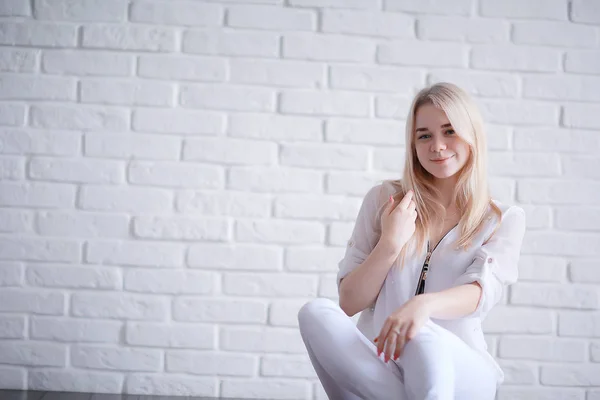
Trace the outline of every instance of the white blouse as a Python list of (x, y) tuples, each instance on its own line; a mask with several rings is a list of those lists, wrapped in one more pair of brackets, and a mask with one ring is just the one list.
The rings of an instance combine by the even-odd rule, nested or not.
[[(453, 287), (478, 281), (483, 290), (482, 297), (475, 311), (467, 316), (452, 320), (432, 319), (432, 321), (454, 333), (471, 347), (483, 356), (497, 372), (498, 385), (504, 381), (504, 374), (499, 365), (487, 351), (487, 347), (481, 327), (481, 323), (492, 307), (500, 301), (505, 287), (515, 282), (518, 276), (518, 262), (521, 246), (525, 231), (525, 211), (517, 206), (508, 206), (493, 200), (502, 212), (502, 220), (493, 237), (486, 244), (482, 244), (492, 233), (496, 224), (496, 218), (492, 218), (491, 207), (483, 229), (477, 234), (468, 250), (456, 250), (454, 243), (459, 237), (458, 227), (454, 227), (440, 242), (431, 254), (425, 289), (426, 293), (437, 292)], [(374, 304), (362, 311), (356, 327), (371, 341), (378, 335), (387, 317), (414, 296), (427, 251), (418, 252), (414, 251), (407, 253), (404, 267), (399, 269), (395, 267), (390, 269)], [(377, 243), (381, 234), (380, 219), (383, 204), (395, 190), (389, 183), (384, 183), (371, 188), (364, 198), (350, 239), (347, 245), (345, 255), (338, 265), (337, 284), (339, 294), (341, 279), (364, 262)]]

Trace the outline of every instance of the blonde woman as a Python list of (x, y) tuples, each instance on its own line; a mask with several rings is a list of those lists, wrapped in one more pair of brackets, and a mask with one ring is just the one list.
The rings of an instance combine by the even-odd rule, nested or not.
[[(326, 392), (331, 399), (481, 399), (494, 399), (497, 387), (504, 379), (503, 372), (488, 351), (481, 328), (482, 321), (502, 296), (506, 286), (516, 281), (518, 260), (525, 231), (525, 214), (522, 208), (503, 204), (490, 198), (487, 179), (486, 139), (481, 116), (473, 102), (465, 92), (453, 84), (438, 83), (419, 92), (413, 101), (406, 123), (406, 161), (402, 180), (386, 181), (370, 189), (364, 199), (337, 275), (339, 305), (328, 299), (318, 298), (304, 305), (298, 315), (300, 331), (312, 363)], [(357, 325), (348, 317), (361, 312)]]

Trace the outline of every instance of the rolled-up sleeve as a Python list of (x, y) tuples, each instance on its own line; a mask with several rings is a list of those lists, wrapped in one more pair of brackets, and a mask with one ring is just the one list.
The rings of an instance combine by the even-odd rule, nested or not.
[(476, 251), (473, 261), (463, 274), (455, 281), (455, 286), (477, 282), (482, 287), (482, 293), (479, 302), (475, 311), (464, 318), (478, 317), (484, 319), (488, 313), (500, 300), (506, 287), (516, 282), (518, 275), (518, 263), (523, 239), (525, 232), (526, 219), (524, 210), (517, 206), (512, 206), (504, 213), (499, 227), (490, 240)]
[(337, 286), (339, 295), (341, 280), (357, 267), (365, 261), (377, 243), (380, 231), (377, 217), (379, 200), (382, 192), (382, 183), (370, 189), (365, 196), (363, 200), (350, 238), (347, 243), (344, 257), (338, 263), (339, 270), (337, 276)]

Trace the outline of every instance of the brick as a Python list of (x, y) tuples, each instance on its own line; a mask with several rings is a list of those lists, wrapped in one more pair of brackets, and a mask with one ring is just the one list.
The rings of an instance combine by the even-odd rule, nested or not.
[(585, 204), (596, 205), (598, 197), (600, 196), (600, 184), (593, 182), (588, 182), (585, 186), (578, 182), (563, 180), (558, 181), (550, 180), (520, 180), (518, 183), (518, 201), (523, 203), (542, 204), (548, 205), (553, 204), (569, 205), (576, 204)]
[(306, 302), (306, 300), (286, 299), (276, 299), (271, 304), (269, 311), (269, 325), (286, 327), (298, 327), (298, 318), (297, 316), (300, 309)]
[(52, 74), (86, 76), (129, 76), (133, 73), (135, 59), (133, 55), (128, 54), (110, 53), (98, 51), (75, 50), (47, 50), (43, 52), (42, 63), (42, 70), (47, 73)]
[(177, 243), (163, 243), (136, 241), (90, 241), (87, 243), (86, 256), (86, 262), (108, 265), (167, 268), (177, 268), (182, 267), (183, 263), (184, 245)]
[(526, 44), (547, 46), (578, 47), (596, 47), (598, 40), (596, 30), (592, 27), (577, 25), (570, 22), (527, 21), (529, 22), (518, 22), (513, 24), (512, 38), (514, 43), (519, 44)]
[(493, 198), (502, 202), (512, 202), (515, 197), (515, 182), (513, 179), (497, 177), (491, 177), (489, 181), (490, 189), (491, 194)]
[(311, 244), (322, 243), (325, 235), (324, 227), (320, 223), (309, 221), (267, 220), (237, 220), (235, 226), (235, 237), (236, 241), (244, 242), (265, 243), (298, 244)]
[(587, 338), (594, 337), (600, 337), (600, 313), (592, 313), (589, 311), (563, 311), (559, 313), (558, 335), (562, 336), (573, 337), (583, 337)]
[(149, 106), (155, 106), (170, 107), (174, 103), (175, 95), (175, 89), (173, 85), (167, 83), (130, 81), (110, 81), (106, 79), (100, 80), (84, 80), (80, 82), (80, 98), (82, 103), (90, 103), (114, 105)]
[(236, 113), (229, 115), (228, 123), (228, 132), (230, 136), (246, 138), (270, 140), (301, 141), (322, 141), (323, 124), (320, 118), (284, 115)]
[(68, 0), (33, 0), (33, 5), (35, 12), (35, 18), (41, 20), (64, 21), (89, 22), (124, 22), (127, 18), (127, 5), (119, 0), (82, 0), (77, 2), (73, 2)]
[(541, 367), (541, 378), (540, 380), (542, 384), (552, 386), (583, 386), (581, 387), (598, 386), (600, 383), (600, 365), (586, 364), (588, 365), (568, 366), (557, 366), (549, 365)]
[(66, 345), (50, 343), (42, 343), (19, 341), (7, 341), (0, 342), (0, 362), (4, 364), (9, 364), (33, 367), (66, 367), (67, 351)]
[(103, 290), (120, 290), (122, 286), (122, 280), (120, 271), (115, 268), (106, 268), (90, 266), (75, 266), (44, 264), (40, 265), (36, 264), (27, 265), (26, 276), (28, 284), (39, 287), (58, 288), (90, 289)]
[(503, 337), (500, 341), (499, 352), (499, 356), (503, 358), (520, 359), (560, 362), (584, 362), (587, 358), (587, 343), (581, 340), (564, 339), (544, 338), (537, 337), (533, 338), (523, 337)]
[(595, 117), (596, 113), (600, 112), (600, 106), (595, 104), (567, 104), (563, 106), (562, 122), (563, 126), (570, 128), (595, 129), (600, 128), (600, 122)]
[(412, 100), (402, 96), (383, 94), (385, 95), (376, 95), (375, 100), (375, 115), (379, 118), (388, 118), (406, 120)]
[(95, 183), (120, 184), (125, 182), (125, 162), (96, 159), (63, 159), (35, 157), (29, 162), (28, 169), (28, 175), (30, 179), (79, 183)]
[(72, 106), (52, 105), (35, 105), (30, 108), (31, 118), (31, 125), (37, 128), (64, 129), (94, 131), (95, 130), (126, 130), (129, 126), (129, 111), (117, 108), (84, 106), (77, 105)]
[(0, 16), (11, 16), (15, 17), (18, 16), (27, 17), (31, 17), (32, 13), (31, 6), (31, 2), (26, 2), (19, 0), (8, 0), (0, 3)]
[(225, 243), (200, 243), (190, 245), (187, 255), (187, 265), (192, 268), (199, 268), (242, 271), (246, 270), (263, 271), (277, 271), (282, 269), (282, 249), (278, 247), (273, 246), (237, 244), (234, 245)]
[(584, 400), (585, 396), (585, 392), (575, 389), (552, 388), (534, 387), (529, 388), (516, 386), (512, 387), (506, 386), (498, 388), (498, 400)]
[[(484, 97), (515, 98), (519, 96), (519, 78), (513, 75), (474, 71), (438, 70), (436, 69), (429, 73), (427, 83), (432, 84), (439, 82), (453, 82), (472, 95)], [(489, 139), (491, 139), (491, 135), (488, 135)]]
[[(325, 297), (333, 300), (334, 302), (339, 303), (338, 293), (338, 289), (336, 283), (336, 273), (324, 275), (320, 275), (320, 283), (319, 288), (318, 297)], [(359, 316), (355, 315), (353, 321), (356, 324), (358, 321), (358, 317)]]
[(415, 21), (412, 17), (403, 14), (359, 11), (349, 10), (340, 10), (324, 9), (322, 13), (321, 31), (329, 33), (346, 34), (354, 34), (364, 36), (371, 36), (393, 38), (413, 38)]
[(80, 260), (81, 254), (81, 250), (79, 242), (74, 240), (67, 240), (51, 238), (23, 237), (14, 236), (0, 238), (0, 259), (26, 261), (24, 260), (37, 261), (76, 262)]
[(78, 206), (84, 210), (135, 213), (162, 213), (172, 208), (172, 195), (168, 190), (154, 188), (145, 188), (122, 186), (124, 187), (96, 186), (86, 186), (81, 189)]
[[(265, 302), (258, 300), (241, 300), (179, 296), (173, 300), (173, 319), (177, 321), (198, 322), (235, 323), (262, 324), (266, 323), (267, 313), (267, 306)], [(245, 348), (245, 353), (250, 348)]]
[(571, 50), (566, 52), (565, 59), (565, 71), (568, 72), (591, 74), (600, 74), (600, 51), (589, 51)]
[(553, 254), (561, 256), (597, 256), (600, 252), (598, 248), (599, 238), (590, 233), (568, 232), (530, 232), (526, 233), (523, 249), (531, 254)]
[(56, 47), (76, 47), (77, 43), (77, 26), (69, 24), (34, 22), (36, 23), (26, 22), (10, 22), (5, 20), (0, 23), (0, 44), (12, 46), (33, 46)]
[(578, 259), (576, 260), (572, 260), (569, 265), (569, 277), (572, 282), (591, 283), (596, 283), (600, 282), (600, 270), (598, 267), (598, 262), (594, 260), (582, 260)]
[(290, 271), (307, 272), (337, 272), (338, 267), (337, 264), (343, 257), (344, 253), (343, 249), (326, 247), (302, 247), (298, 248), (295, 247), (286, 249), (285, 256), (285, 268)]
[(519, 19), (519, 18), (534, 19), (568, 20), (568, 0), (549, 0), (544, 3), (544, 7), (540, 8), (540, 4), (534, 0), (509, 0), (501, 2), (497, 2), (492, 0), (482, 0), (479, 7), (479, 10), (482, 16), (491, 17)]
[(206, 4), (198, 4), (190, 1), (186, 1), (175, 3), (163, 1), (144, 1), (131, 4), (130, 15), (130, 20), (134, 22), (151, 23), (163, 25), (191, 26), (196, 27), (215, 27), (220, 26), (223, 19), (224, 9), (218, 5)]
[(9, 233), (16, 233), (33, 232), (33, 224), (34, 216), (33, 212), (29, 210), (9, 209), (0, 209), (0, 232)]
[(510, 304), (558, 308), (598, 309), (598, 295), (595, 290), (579, 285), (563, 285), (519, 283), (512, 287), (510, 299)]
[(322, 192), (322, 174), (316, 171), (284, 167), (273, 168), (261, 167), (238, 167), (234, 166), (230, 168), (228, 176), (228, 188), (236, 190), (264, 193), (317, 193)]
[(300, 335), (300, 332), (296, 329), (268, 327), (252, 328), (254, 327), (222, 327), (221, 348), (228, 351), (241, 351), (253, 353), (270, 353), (274, 352), (286, 354), (300, 354), (305, 353), (306, 349)]
[(283, 35), (283, 58), (322, 61), (353, 62), (373, 62), (375, 55), (375, 43), (368, 39), (337, 35), (320, 35), (304, 33), (291, 33)]
[(257, 366), (257, 361), (255, 357), (241, 354), (229, 354), (222, 352), (213, 352), (191, 353), (188, 351), (170, 351), (166, 356), (166, 365), (165, 370), (169, 372), (202, 375), (221, 375), (247, 377), (252, 377)]
[(600, 79), (591, 77), (580, 77), (570, 76), (566, 77), (544, 76), (527, 76), (523, 78), (523, 97), (528, 98), (535, 98), (549, 100), (563, 100), (586, 101), (600, 101), (600, 97), (597, 93), (600, 88)]
[(71, 369), (65, 370), (51, 369), (53, 370), (34, 369), (28, 375), (28, 389), (33, 390), (48, 390), (59, 391), (82, 392), (111, 393), (116, 393), (122, 390), (124, 378), (122, 373), (113, 373), (90, 371), (79, 371)]
[(221, 192), (216, 191), (206, 192), (188, 190), (177, 193), (176, 204), (176, 210), (184, 214), (189, 215), (197, 214), (209, 216), (226, 216), (246, 218), (268, 218), (271, 214), (271, 201), (269, 195), (227, 191)]
[[(374, 148), (372, 154), (372, 166), (375, 170), (395, 172), (400, 171), (404, 168), (405, 160), (405, 148), (394, 147), (392, 148)], [(396, 178), (396, 176), (390, 176), (389, 179)]]
[(574, 0), (571, 4), (570, 17), (573, 22), (582, 23), (596, 24), (600, 23), (600, 10), (597, 3), (592, 0)]
[(168, 396), (175, 392), (182, 396), (199, 396), (212, 397), (216, 396), (219, 385), (218, 381), (216, 377), (193, 377), (179, 376), (172, 374), (131, 374), (128, 378), (124, 386), (126, 393), (133, 393), (149, 395), (163, 395)]
[(25, 157), (3, 157), (0, 161), (0, 180), (25, 180)]
[(360, 200), (356, 199), (347, 199), (341, 196), (309, 195), (288, 194), (275, 196), (273, 203), (273, 217), (291, 219), (307, 219), (311, 220), (316, 219), (339, 220), (354, 220), (360, 207)]
[(16, 104), (0, 104), (0, 125), (5, 126), (23, 126), (25, 123), (26, 108), (24, 105)]
[(214, 292), (216, 278), (213, 274), (202, 271), (180, 271), (158, 270), (139, 270), (135, 269), (125, 271), (123, 288), (128, 291), (133, 292), (148, 293), (171, 294), (177, 295), (182, 294), (210, 294)]
[(374, 66), (340, 65), (332, 65), (329, 70), (330, 82), (330, 87), (336, 89), (342, 89), (368, 91), (399, 92), (411, 92), (424, 85), (424, 74), (422, 71), (410, 69), (402, 69), (394, 67)]
[(162, 135), (144, 134), (126, 133), (128, 134), (90, 133), (86, 133), (84, 140), (84, 153), (86, 156), (107, 158), (128, 159), (169, 160), (174, 161), (179, 159), (181, 143), (181, 139), (177, 137), (169, 137)]
[(556, 72), (561, 70), (562, 61), (561, 52), (557, 49), (527, 46), (505, 45), (496, 45), (474, 45), (470, 54), (470, 67), (475, 69), (494, 70), (501, 70), (513, 72)]
[(177, 134), (186, 134), (217, 135), (223, 132), (225, 128), (225, 120), (224, 116), (218, 113), (206, 111), (196, 111), (163, 109), (159, 110), (155, 109), (136, 109), (133, 113), (133, 120), (132, 122), (133, 130), (145, 132)]
[(171, 29), (144, 26), (106, 25), (92, 25), (83, 27), (82, 42), (82, 46), (86, 48), (98, 48), (122, 50), (154, 51), (158, 52), (171, 52), (176, 50), (176, 42), (177, 40), (175, 31)]
[(169, 303), (166, 298), (161, 297), (122, 293), (74, 293), (71, 297), (71, 315), (78, 317), (88, 317), (96, 319), (122, 319), (135, 320), (162, 321), (166, 320), (167, 315), (169, 308)]
[(76, 81), (70, 78), (56, 77), (43, 77), (27, 75), (19, 76), (20, 75), (0, 76), (0, 99), (5, 100), (37, 100), (74, 101), (76, 98)]
[[(556, 209), (555, 220), (555, 226), (560, 229), (571, 230), (595, 231), (600, 223), (600, 208), (596, 207), (582, 207), (578, 206), (576, 207), (573, 206), (569, 207), (560, 207)], [(570, 175), (575, 177), (575, 174)]]
[(484, 120), (489, 122), (501, 124), (530, 125), (557, 125), (559, 120), (560, 112), (558, 105), (534, 102), (522, 101), (487, 101), (479, 101), (480, 110)]
[(308, 7), (338, 8), (361, 9), (374, 9), (378, 8), (378, 4), (371, 2), (366, 2), (363, 0), (289, 0), (289, 4), (293, 6)]
[(209, 139), (188, 139), (184, 141), (182, 157), (183, 161), (196, 161), (208, 163), (261, 166), (262, 165), (276, 165), (278, 156), (278, 147), (276, 143), (224, 138)]
[(71, 365), (82, 368), (103, 369), (127, 371), (158, 371), (162, 369), (162, 356), (160, 350), (148, 349), (118, 348), (113, 348), (90, 345), (82, 345), (78, 344), (71, 347)]
[(296, 87), (303, 88), (320, 88), (325, 87), (326, 66), (320, 63), (282, 60), (265, 60), (229, 59), (230, 73), (230, 80), (232, 83), (251, 84), (258, 84), (268, 86)]
[(292, 145), (283, 145), (280, 154), (280, 163), (285, 166), (308, 167), (312, 168), (365, 170), (368, 160), (368, 156), (367, 149), (356, 146), (346, 145), (334, 145), (324, 146), (297, 144)]
[(216, 327), (211, 325), (191, 324), (169, 324), (169, 326), (162, 323), (138, 322), (128, 322), (126, 326), (125, 337), (125, 341), (128, 345), (167, 348), (210, 349), (215, 349)]
[(250, 56), (276, 58), (279, 54), (279, 39), (278, 35), (274, 33), (254, 32), (227, 32), (220, 30), (196, 30), (184, 32), (183, 37), (182, 48), (184, 53), (192, 53), (210, 55), (235, 56)]
[(347, 245), (347, 242), (351, 235), (355, 223), (345, 222), (335, 222), (335, 221), (330, 224), (328, 232), (328, 237), (327, 244), (334, 246), (338, 246), (342, 247)]
[[(36, 70), (41, 51), (37, 50), (14, 48), (4, 48), (0, 50), (0, 71), (5, 72), (33, 72)], [(2, 6), (11, 5), (12, 3), (4, 2), (0, 4), (0, 14), (2, 13), (1, 8)], [(12, 1), (17, 6), (21, 4), (27, 5), (27, 3), (19, 1)]]
[(138, 58), (138, 76), (143, 77), (171, 80), (212, 81), (216, 82), (225, 81), (227, 70), (227, 63), (225, 59), (202, 57), (179, 56), (168, 54), (170, 55), (143, 55)]
[(377, 62), (384, 64), (405, 65), (418, 66), (441, 67), (466, 67), (468, 58), (468, 50), (466, 46), (462, 44), (448, 43), (441, 43), (417, 41), (396, 41), (394, 42), (384, 43), (379, 45), (377, 56)]
[(171, 217), (150, 216), (146, 217), (133, 217), (133, 235), (140, 238), (149, 239), (175, 240), (179, 241), (183, 240), (204, 241), (202, 240), (215, 241), (227, 241), (230, 235), (229, 230), (229, 221), (225, 218), (208, 217), (192, 218), (187, 216), (181, 217)]
[(548, 206), (528, 205), (520, 205), (524, 210), (527, 216), (526, 225), (527, 229), (536, 229), (551, 228), (552, 224), (552, 216), (553, 212), (552, 208)]
[(275, 111), (276, 103), (276, 96), (275, 91), (269, 88), (238, 87), (227, 85), (181, 85), (179, 102), (183, 107), (190, 108), (242, 111), (269, 112)]
[(332, 142), (368, 144), (398, 146), (399, 145), (404, 145), (405, 138), (404, 131), (404, 125), (395, 121), (379, 121), (367, 120), (345, 119), (330, 118), (326, 121), (325, 134), (326, 141)]
[(535, 176), (544, 177), (557, 177), (561, 175), (560, 166), (560, 157), (556, 155), (541, 153), (537, 153), (489, 152), (489, 171), (490, 175), (505, 176), (522, 176), (531, 177)]
[(317, 14), (312, 10), (305, 10), (293, 8), (276, 7), (255, 5), (249, 6), (228, 6), (227, 25), (238, 28), (265, 29), (283, 31), (312, 31), (316, 30), (317, 22)]
[(46, 315), (62, 315), (65, 308), (65, 294), (61, 293), (46, 291), (42, 292), (38, 290), (10, 288), (3, 288), (0, 292), (0, 312), (19, 313)]
[[(396, 173), (382, 172), (337, 172), (328, 172), (326, 179), (326, 192), (332, 194), (340, 194), (352, 196), (364, 197), (368, 190), (385, 179), (393, 179), (397, 176)], [(379, 158), (379, 153), (375, 152), (373, 154), (373, 162), (376, 163)], [(395, 149), (394, 154), (398, 155)], [(374, 168), (379, 169), (375, 164)]]
[(32, 339), (62, 342), (68, 343), (72, 342), (83, 343), (103, 343), (120, 344), (121, 331), (123, 323), (120, 321), (100, 321), (88, 319), (57, 318), (55, 317), (32, 317), (30, 321), (30, 330)]
[(408, 0), (384, 0), (384, 9), (387, 11), (396, 11), (413, 13), (436, 14), (459, 15), (470, 15), (472, 6), (472, 0), (457, 0), (445, 1), (435, 0), (419, 3)]
[(549, 152), (554, 151), (558, 151), (561, 153), (595, 153), (600, 150), (600, 135), (591, 135), (589, 131), (580, 131), (572, 129), (546, 128), (539, 127), (531, 128), (518, 127), (515, 131), (514, 136), (514, 146), (515, 150), (526, 150), (545, 151)]
[(318, 277), (312, 276), (304, 276), (296, 274), (266, 273), (253, 273), (227, 273), (223, 274), (222, 290), (224, 294), (235, 296), (250, 296), (273, 297), (279, 298), (284, 297), (315, 297), (317, 292)]
[(488, 43), (505, 43), (509, 41), (510, 31), (510, 25), (505, 21), (500, 21), (488, 19), (476, 19), (456, 17), (445, 17), (428, 15), (419, 18), (417, 25), (417, 35), (419, 39), (475, 43), (481, 44)]
[(369, 117), (370, 103), (370, 99), (369, 95), (365, 93), (335, 92), (324, 93), (313, 91), (302, 91), (292, 92), (291, 91), (281, 93), (280, 102), (280, 109), (281, 113), (312, 115), (332, 116)]
[(486, 318), (483, 324), (483, 329), (486, 334), (550, 334), (554, 333), (555, 319), (552, 311), (539, 309), (528, 309), (503, 306), (498, 306), (493, 309)]
[(222, 392), (224, 397), (239, 397), (251, 392), (253, 396), (258, 396), (262, 397), (267, 396), (275, 396), (280, 399), (290, 399), (307, 398), (311, 392), (311, 386), (310, 382), (292, 381), (288, 379), (282, 380), (269, 379), (262, 381), (254, 379), (242, 382), (238, 379), (234, 380), (223, 380), (222, 385)]
[(0, 337), (2, 340), (9, 339), (25, 339), (25, 316), (15, 316), (7, 315), (5, 316), (0, 316)]
[(20, 263), (3, 261), (0, 264), (0, 287), (15, 286), (22, 286), (23, 280), (23, 275), (24, 268)]
[(505, 376), (504, 384), (509, 385), (535, 385), (539, 380), (537, 365), (530, 363), (518, 361), (506, 361), (502, 360), (500, 364)]
[(27, 371), (25, 368), (17, 366), (6, 366), (0, 366), (0, 384), (3, 388), (15, 390), (27, 390)]
[(591, 360), (595, 362), (600, 362), (600, 342), (592, 342), (590, 348), (590, 350)]
[[(204, 165), (188, 163), (164, 162), (159, 163), (153, 162), (137, 161), (131, 163), (128, 173), (130, 183), (138, 185), (165, 186), (163, 187), (182, 188), (217, 189), (224, 187), (224, 173), (221, 167), (214, 165)], [(164, 197), (166, 194), (159, 196)]]
[[(567, 260), (563, 258), (554, 256), (521, 255), (519, 259), (519, 280), (543, 282), (563, 282), (566, 280)], [(528, 220), (529, 218), (529, 214), (527, 214)]]

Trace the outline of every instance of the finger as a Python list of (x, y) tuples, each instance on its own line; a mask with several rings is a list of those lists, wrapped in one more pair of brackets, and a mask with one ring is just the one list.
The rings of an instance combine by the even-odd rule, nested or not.
[(409, 190), (400, 202), (398, 206), (403, 208), (406, 209), (410, 203), (413, 197), (413, 191), (411, 190)]
[(391, 325), (391, 321), (387, 320), (384, 324), (377, 339), (377, 355), (380, 356), (380, 355), (384, 350), (385, 343), (385, 339), (387, 338)]
[(395, 329), (391, 329), (388, 336), (386, 341), (385, 354), (384, 361), (387, 363), (393, 356), (393, 354), (396, 348), (396, 344), (398, 336), (396, 332), (397, 326)]
[(407, 335), (409, 330), (413, 323), (409, 323), (404, 326), (398, 341), (399, 342), (397, 346), (397, 358), (401, 356), (402, 354), (407, 341), (408, 341)]
[(412, 339), (417, 335), (418, 331), (418, 327), (417, 325), (413, 323), (410, 327), (407, 332), (407, 341)]
[(407, 209), (412, 210), (416, 210), (416, 202), (415, 204), (414, 200), (410, 200), (412, 201), (410, 202), (408, 207), (407, 208)]
[(394, 205), (394, 201), (393, 196), (390, 195), (386, 204), (385, 210), (388, 215), (392, 210)]

